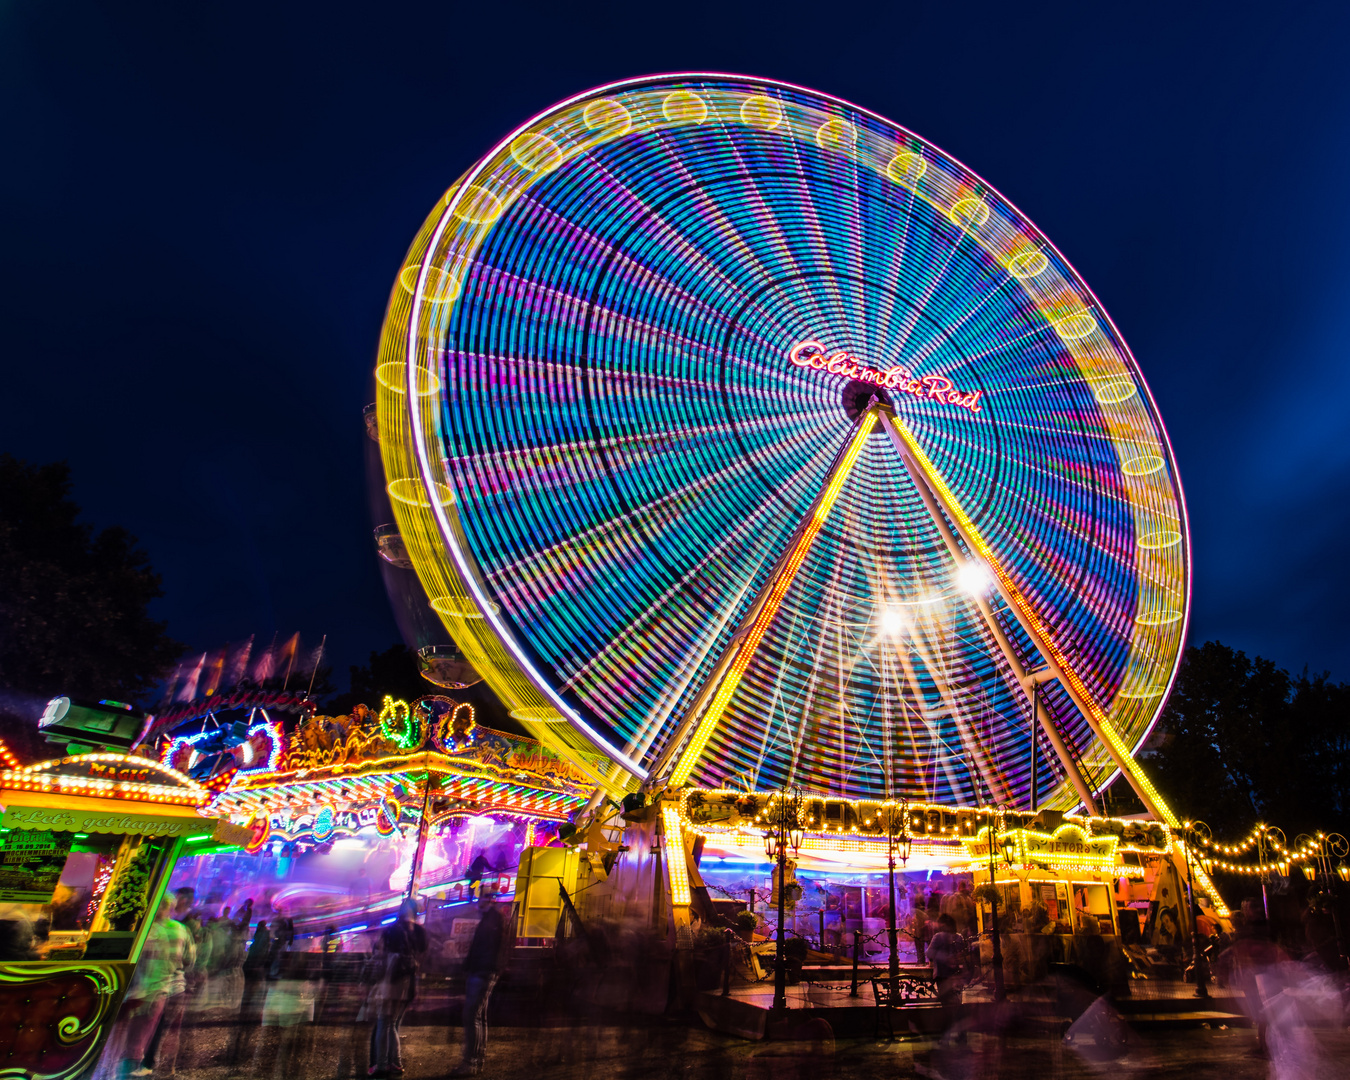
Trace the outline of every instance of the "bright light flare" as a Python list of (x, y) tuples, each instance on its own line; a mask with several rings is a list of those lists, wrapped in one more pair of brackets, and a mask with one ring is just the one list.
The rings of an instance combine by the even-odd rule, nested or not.
[(910, 627), (910, 621), (908, 616), (900, 607), (892, 605), (881, 609), (878, 621), (882, 633), (888, 637), (897, 638), (902, 637)]
[(980, 596), (985, 594), (992, 585), (992, 578), (987, 567), (982, 561), (972, 560), (963, 564), (957, 571), (956, 576), (958, 584), (962, 590), (973, 596)]

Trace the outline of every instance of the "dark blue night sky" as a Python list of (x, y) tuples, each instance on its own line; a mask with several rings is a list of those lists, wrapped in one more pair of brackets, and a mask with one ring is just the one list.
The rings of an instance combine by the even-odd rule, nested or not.
[(413, 233), (444, 188), (507, 130), (556, 100), (608, 80), (657, 71), (711, 69), (780, 78), (848, 98), (920, 133), (982, 174), (1045, 231), (1095, 290), (1139, 358), (1172, 436), (1191, 513), (1195, 568), (1191, 641), (1216, 639), (1287, 665), (1349, 678), (1350, 423), (1345, 419), (1350, 347), (1350, 66), (1343, 57), (1350, 16), (1347, 5), (630, 4), (95, 5), (54, 2), (0, 5), (3, 425), (0, 448), (37, 462), (68, 458), (90, 522), (125, 525), (142, 540), (166, 585), (156, 613), (192, 648), (298, 629), (311, 641), (326, 633), (338, 669), (398, 639), (370, 540), (361, 421), (386, 294)]

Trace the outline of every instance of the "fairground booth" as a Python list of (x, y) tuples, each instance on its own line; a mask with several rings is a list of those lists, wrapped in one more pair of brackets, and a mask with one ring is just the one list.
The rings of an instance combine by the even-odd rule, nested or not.
[(93, 1068), (113, 1024), (174, 867), (198, 857), (230, 850), (252, 839), (248, 830), (202, 812), (214, 793), (184, 774), (146, 757), (126, 753), (141, 731), (146, 717), (115, 701), (82, 704), (61, 696), (50, 703), (41, 721), (47, 740), (64, 748), (63, 756), (26, 766), (0, 747), (0, 852), (0, 1011), (10, 1020), (0, 1032), (0, 1057), (11, 1074), (73, 1080)]
[[(1165, 427), (1133, 355), (1088, 286), (1040, 231), (981, 177), (913, 132), (837, 98), (762, 79), (693, 74), (630, 79), (560, 102), (513, 130), (436, 201), (393, 283), (375, 373), (374, 423), (397, 541), (456, 648), (537, 740), (584, 776), (568, 856), (555, 856), (530, 931), (543, 929), (560, 886), (579, 901), (577, 918), (638, 918), (685, 945), (737, 905), (753, 910), (760, 935), (783, 921), (821, 950), (877, 933), (935, 891), (998, 902), (1007, 924), (1068, 956), (1079, 930), (1177, 958), (1190, 920), (1186, 888), (1221, 912), (1223, 905), (1180, 841), (1179, 822), (1136, 760), (1168, 695), (1185, 640), (1191, 571), (1185, 503)], [(1108, 817), (1103, 795), (1118, 778), (1134, 813)]]
[[(430, 971), (455, 958), (467, 941), (452, 940), (455, 915), (487, 885), (501, 903), (513, 903), (522, 850), (549, 844), (586, 802), (592, 782), (569, 763), (534, 741), (478, 726), (472, 705), (441, 695), (429, 695), (411, 702), (386, 698), (378, 711), (359, 705), (348, 715), (327, 716), (304, 712), (285, 725), (263, 705), (237, 704), (182, 721), (157, 742), (165, 766), (213, 776), (218, 786), (209, 811), (245, 825), (255, 833), (249, 848), (182, 865), (172, 879), (173, 888), (192, 887), (196, 903), (214, 912), (252, 900), (256, 918), (280, 914), (294, 922), (298, 949), (318, 949), (324, 936), (349, 952), (369, 949), (368, 937), (393, 920), (404, 897), (417, 898), (436, 946)], [(556, 887), (551, 902), (556, 922), (559, 903)]]

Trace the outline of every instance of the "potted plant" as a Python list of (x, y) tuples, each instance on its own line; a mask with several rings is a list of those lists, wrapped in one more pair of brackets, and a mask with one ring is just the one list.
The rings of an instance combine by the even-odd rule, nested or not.
[(696, 988), (700, 990), (713, 990), (721, 985), (723, 972), (726, 960), (726, 945), (727, 937), (724, 930), (712, 927), (704, 927), (697, 934), (694, 941), (694, 967)]
[(154, 851), (151, 845), (143, 843), (118, 874), (104, 910), (104, 916), (115, 931), (124, 932), (130, 930), (144, 910), (154, 862)]
[(759, 922), (753, 912), (747, 910), (743, 910), (736, 913), (734, 920), (736, 933), (744, 942), (751, 942)]
[(977, 901), (995, 908), (1002, 905), (1002, 897), (997, 887), (989, 883), (984, 883), (975, 888), (973, 895)]

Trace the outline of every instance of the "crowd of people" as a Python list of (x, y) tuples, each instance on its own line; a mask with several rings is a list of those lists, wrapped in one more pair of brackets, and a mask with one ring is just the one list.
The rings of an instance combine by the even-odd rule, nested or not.
[[(296, 949), (294, 922), (280, 911), (253, 922), (254, 902), (250, 898), (232, 915), (228, 907), (213, 915), (195, 903), (194, 889), (181, 887), (156, 910), (133, 980), (127, 992), (95, 1080), (153, 1077), (173, 1080), (180, 1066), (196, 1063), (186, 1034), (209, 1015), (233, 1028), (225, 1056), (233, 1075), (293, 1077), (290, 1066), (307, 1048), (307, 1026), (322, 1018), (335, 982), (333, 960), (342, 948), (337, 928), (329, 926), (314, 949)], [(353, 974), (358, 1006), (351, 1029), (366, 1032), (368, 1046), (342, 1046), (347, 1075), (397, 1078), (404, 1074), (400, 1025), (417, 996), (420, 971), (430, 943), (413, 901), (405, 900), (390, 925), (383, 927)], [(464, 1037), (462, 1058), (453, 1076), (480, 1074), (486, 1050), (488, 1006), (510, 942), (503, 916), (490, 888), (482, 887), (476, 903), (478, 921), (463, 964), (466, 988), (462, 1019)]]
[[(336, 928), (298, 943), (292, 921), (264, 896), (259, 918), (250, 899), (234, 912), (197, 904), (192, 889), (179, 889), (157, 912), (96, 1080), (173, 1079), (178, 1071), (224, 1062), (232, 1075), (287, 1080), (329, 1055), (335, 1078), (402, 1078), (405, 1068), (401, 1028), (419, 996), (431, 941), (416, 905), (409, 901), (345, 955)], [(577, 1051), (609, 1015), (631, 1009), (641, 987), (652, 985), (650, 959), (658, 953), (638, 947), (622, 927), (595, 920), (557, 938), (553, 980), (538, 987), (538, 1007), (524, 1021), (540, 1024), (536, 1047), (542, 1063)], [(1215, 981), (1246, 998), (1256, 1027), (1258, 1051), (1289, 1037), (1291, 1026), (1271, 1004), (1284, 980), (1303, 978), (1321, 951), (1330, 970), (1340, 962), (1331, 914), (1313, 902), (1304, 913), (1302, 931), (1310, 950), (1301, 965), (1278, 945), (1262, 914), (1250, 902), (1229, 929), (1207, 915), (1199, 926)], [(949, 888), (917, 887), (904, 896), (903, 926), (920, 963), (931, 973), (949, 1042), (964, 1042), (962, 996), (967, 986), (990, 977), (971, 883), (962, 879)], [(452, 1077), (479, 1076), (486, 1060), (489, 1007), (510, 953), (509, 921), (485, 884), (476, 902), (474, 931), (454, 970), (464, 998), (445, 1019), (447, 1029), (461, 1028), (462, 1044)], [(1004, 940), (1005, 969), (1011, 972), (1019, 961), (1014, 938), (1036, 936), (1036, 911), (1021, 911)], [(1103, 933), (1085, 910), (1070, 909), (1076, 944)], [(211, 1046), (194, 1046), (190, 1032), (200, 1023), (223, 1033)], [(418, 1008), (423, 1017), (442, 1014), (434, 997)], [(329, 1033), (319, 1044), (315, 1039), (316, 1021)]]
[(249, 898), (233, 913), (228, 905), (214, 913), (197, 905), (193, 888), (180, 888), (156, 910), (134, 977), (124, 999), (118, 1023), (104, 1055), (104, 1075), (122, 1077), (175, 1076), (184, 1025), (212, 1010), (239, 1010), (242, 1020), (257, 1012), (260, 1021), (262, 1002), (269, 996), (264, 980), (268, 975), (277, 980), (286, 951), (294, 939), (293, 923), (283, 914), (275, 911), (269, 921), (257, 921), (251, 945), (248, 937), (254, 915), (254, 900)]

